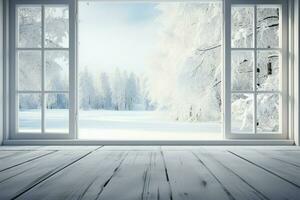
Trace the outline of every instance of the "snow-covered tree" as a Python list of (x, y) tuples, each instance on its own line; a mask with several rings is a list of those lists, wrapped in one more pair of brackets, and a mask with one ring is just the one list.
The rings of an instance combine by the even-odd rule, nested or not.
[[(233, 89), (240, 90), (253, 90), (253, 78), (255, 72), (257, 77), (256, 84), (257, 90), (264, 91), (279, 91), (279, 52), (270, 50), (270, 51), (263, 50), (265, 51), (257, 51), (257, 61), (256, 70), (253, 70), (254, 62), (252, 51), (244, 52), (238, 52), (233, 54), (233, 68), (232, 75)], [(279, 47), (279, 8), (263, 6), (257, 6), (257, 26), (255, 29), (257, 37), (256, 43), (258, 48), (270, 48)], [(257, 94), (257, 123), (257, 130), (260, 131), (275, 132), (279, 130), (279, 97), (275, 94)], [(253, 47), (253, 22), (254, 10), (250, 7), (244, 8), (238, 7), (233, 9), (233, 27), (232, 44), (235, 47), (245, 47), (243, 48)], [(240, 94), (238, 98), (233, 98), (232, 103), (232, 113), (234, 113), (234, 117), (240, 121), (239, 129), (242, 130), (249, 129), (253, 130), (253, 109), (253, 96)]]
[(125, 83), (124, 79), (122, 75), (123, 75), (117, 67), (113, 75), (112, 81), (111, 85), (112, 83), (112, 104), (115, 110), (124, 110), (125, 108)]
[(110, 109), (112, 105), (112, 97), (111, 86), (110, 84), (108, 75), (104, 72), (103, 71), (100, 75), (100, 86), (99, 91), (101, 94), (102, 100), (103, 102), (101, 106), (102, 109)]
[(79, 94), (80, 100), (79, 98), (80, 108), (87, 110), (85, 109), (91, 109), (94, 107), (93, 105), (95, 98), (95, 92), (93, 76), (90, 73), (86, 67), (80, 74), (79, 79)]
[[(17, 9), (18, 17), (18, 39), (17, 43), (18, 47), (28, 48), (37, 47), (37, 48), (42, 47), (42, 43), (44, 43), (45, 47), (67, 47), (68, 36), (69, 32), (68, 23), (68, 7), (55, 7), (45, 6), (45, 41), (42, 41), (42, 31), (41, 27), (42, 15), (42, 7), (22, 7), (22, 6)], [(41, 91), (42, 82), (42, 64), (41, 66), (42, 58), (41, 51), (31, 51), (28, 50), (24, 51), (19, 51), (17, 59), (18, 59), (18, 82), (19, 90), (32, 91)], [(67, 51), (45, 51), (45, 71), (46, 69), (45, 78), (45, 89), (51, 91), (68, 90), (69, 76), (68, 78), (69, 59)], [(29, 105), (33, 103), (32, 101), (38, 101), (33, 104), (40, 105), (40, 98), (20, 98), (20, 108), (24, 105)], [(67, 100), (64, 95), (57, 97), (55, 104), (62, 103), (57, 107), (64, 107), (65, 103)]]
[(125, 94), (125, 109), (128, 110), (132, 110), (134, 108), (134, 104), (136, 103), (138, 99), (137, 98), (137, 93), (136, 78), (134, 74), (132, 73), (130, 73), (130, 74), (126, 81)]
[(221, 46), (222, 26), (222, 7), (221, 3), (181, 3), (161, 3), (158, 7), (162, 14), (158, 16), (157, 21), (161, 23), (161, 27), (160, 44), (157, 50), (156, 59), (152, 64), (152, 69), (149, 75), (149, 95), (152, 102), (157, 104), (162, 109), (170, 110), (173, 115), (174, 119), (181, 120), (203, 121), (204, 120), (219, 120), (221, 116), (221, 78), (222, 72)]

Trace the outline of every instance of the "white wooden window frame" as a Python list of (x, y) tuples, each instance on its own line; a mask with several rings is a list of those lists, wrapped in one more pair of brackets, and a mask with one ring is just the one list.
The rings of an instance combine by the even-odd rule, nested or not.
[[(283, 0), (225, 0), (224, 5), (224, 67), (225, 65), (224, 74), (225, 86), (224, 105), (224, 119), (225, 138), (228, 139), (288, 139), (288, 124), (289, 120), (288, 109), (288, 70), (289, 66), (288, 57), (288, 12), (287, 1)], [(256, 55), (256, 50), (279, 50), (281, 53), (281, 60), (280, 64), (281, 69), (280, 80), (280, 92), (264, 91), (257, 91), (255, 84), (253, 91), (232, 91), (231, 86), (231, 50), (247, 50), (254, 51), (254, 80), (256, 83), (256, 66), (257, 62)], [(244, 133), (232, 132), (231, 125), (231, 95), (237, 93), (247, 93), (254, 94), (254, 111), (253, 118), (254, 123), (255, 125), (257, 120), (256, 111), (257, 109), (256, 94), (265, 94), (269, 93), (276, 94), (280, 94), (281, 97), (279, 101), (281, 106), (279, 113), (280, 133), (257, 133), (257, 126), (254, 125), (254, 133)], [(280, 23), (279, 37), (280, 44), (279, 48), (257, 48), (256, 35), (256, 5), (281, 5), (279, 24)], [(231, 8), (234, 6), (254, 6), (254, 48), (231, 48)]]
[[(51, 143), (48, 139), (59, 139), (61, 144), (66, 143), (67, 140), (73, 139), (77, 139), (77, 111), (78, 107), (77, 102), (77, 72), (76, 67), (77, 59), (76, 48), (77, 40), (76, 36), (77, 28), (76, 20), (77, 14), (77, 0), (6, 0), (5, 5), (5, 9), (6, 19), (4, 24), (5, 30), (5, 38), (9, 38), (10, 42), (5, 44), (5, 58), (4, 63), (5, 67), (4, 86), (5, 95), (4, 102), (4, 127), (5, 135), (4, 139), (6, 142), (10, 140), (27, 140), (27, 144), (34, 144), (33, 140), (40, 141), (44, 140), (48, 144), (47, 140)], [(11, 48), (14, 38), (11, 33), (15, 33), (14, 27), (8, 25), (15, 19), (15, 15), (9, 12), (17, 4), (43, 4), (47, 5), (52, 4), (69, 4), (69, 63), (70, 67), (69, 74), (69, 107), (70, 111), (69, 116), (69, 134), (42, 133), (40, 134), (16, 133), (17, 109), (15, 99), (16, 95), (15, 90), (14, 61), (11, 55), (15, 55), (15, 49)], [(290, 74), (293, 73), (286, 68), (282, 75), (284, 76), (282, 81), (287, 83), (285, 85), (286, 90), (282, 90), (287, 99), (284, 99), (282, 110), (283, 121), (281, 134), (239, 134), (231, 133), (231, 116), (230, 104), (231, 88), (230, 83), (231, 79), (230, 74), (231, 72), (230, 67), (231, 63), (229, 54), (231, 45), (230, 20), (231, 16), (231, 4), (282, 4), (286, 14), (282, 15), (283, 19), (282, 28), (284, 29), (285, 41), (282, 41), (283, 47), (287, 50), (292, 46), (288, 46), (288, 38), (291, 34), (291, 28), (295, 26), (294, 21), (290, 20), (294, 17), (294, 13), (290, 13), (291, 10), (287, 11), (287, 1), (292, 8), (294, 4), (299, 6), (299, 0), (223, 0), (224, 14), (224, 25), (223, 29), (224, 33), (224, 92), (224, 109), (223, 118), (224, 127), (223, 131), (224, 139), (243, 139), (250, 141), (254, 141), (251, 139), (261, 139), (253, 142), (258, 144), (265, 139), (294, 139), (293, 132), (298, 130), (299, 111), (293, 109), (298, 107), (298, 97), (292, 95), (298, 95), (298, 85), (292, 87), (293, 84), (298, 84), (299, 75), (298, 72), (298, 49), (299, 45), (298, 42), (291, 51), (297, 53), (294, 58), (290, 58), (291, 50), (289, 53), (289, 58), (283, 61), (294, 70), (295, 74)], [(146, 144), (164, 144), (163, 141), (154, 142), (152, 141), (147, 141)], [(197, 144), (202, 142), (196, 141), (188, 141), (183, 143)], [(88, 141), (88, 144), (104, 143), (100, 141)], [(211, 141), (206, 144), (214, 144), (223, 143), (217, 141)], [(294, 43), (294, 38), (289, 37), (289, 44)], [(138, 142), (131, 142), (125, 141), (125, 143), (131, 144), (142, 143)], [(293, 29), (295, 33), (299, 33), (299, 27)], [(183, 142), (174, 141), (169, 144), (179, 144)], [(288, 14), (292, 15), (290, 19), (286, 19)], [(298, 131), (295, 139), (299, 140)], [(299, 12), (297, 7), (295, 17)], [(111, 144), (117, 144), (120, 142), (116, 141)], [(288, 23), (293, 25), (288, 28)], [(297, 42), (298, 36), (294, 36)], [(52, 143), (58, 144), (57, 140)], [(234, 144), (240, 143), (235, 140)], [(288, 90), (293, 92), (288, 94)], [(290, 80), (293, 77), (295, 81)], [(107, 140), (105, 143), (110, 144)], [(292, 60), (292, 63), (287, 62)], [(85, 144), (87, 142), (81, 141)], [(295, 65), (295, 69), (292, 67)]]
[[(9, 23), (10, 39), (10, 51), (9, 58), (10, 64), (9, 73), (10, 81), (9, 79), (10, 89), (10, 103), (9, 138), (12, 139), (71, 139), (75, 138), (75, 110), (76, 106), (75, 101), (75, 81), (73, 77), (75, 77), (75, 12), (75, 1), (73, 0), (11, 0), (9, 6), (9, 17), (10, 25)], [(23, 5), (33, 6), (37, 5), (42, 7), (42, 13), (41, 30), (42, 34), (41, 43), (41, 48), (18, 48), (16, 43), (17, 33), (17, 23), (16, 12), (17, 6), (25, 6)], [(44, 47), (44, 6), (68, 6), (69, 10), (69, 48), (48, 48)], [(16, 58), (16, 54), (18, 50), (37, 50), (41, 51), (42, 69), (41, 83), (42, 85), (41, 91), (19, 91), (17, 84), (18, 80)], [(45, 73), (44, 52), (47, 51), (60, 50), (69, 51), (69, 90), (65, 91), (46, 91), (44, 86), (45, 80)], [(68, 133), (57, 133), (45, 132), (45, 102), (44, 95), (53, 93), (58, 93), (69, 94), (69, 129)], [(26, 133), (18, 131), (18, 94), (27, 94), (25, 93), (35, 94), (41, 94), (41, 132), (37, 133), (26, 132)]]

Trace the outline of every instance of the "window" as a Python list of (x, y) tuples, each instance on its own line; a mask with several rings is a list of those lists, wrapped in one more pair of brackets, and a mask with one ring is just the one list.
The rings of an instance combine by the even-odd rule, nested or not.
[(226, 48), (227, 69), (232, 68), (226, 71), (231, 78), (227, 90), (227, 92), (230, 86), (230, 91), (227, 95), (230, 111), (228, 110), (227, 117), (231, 119), (227, 131), (229, 137), (267, 137), (285, 137), (283, 133), (287, 132), (286, 126), (287, 122), (287, 105), (286, 98), (287, 84), (286, 79), (288, 66), (286, 54), (287, 50), (286, 43), (287, 34), (286, 5), (284, 2), (272, 1), (271, 4), (260, 1), (255, 2), (251, 1), (243, 1), (243, 5), (238, 1), (232, 1), (232, 4), (227, 6), (227, 14), (229, 17), (226, 23), (231, 25), (228, 28), (231, 34), (227, 34), (227, 39), (232, 42)]
[(13, 0), (9, 2), (10, 60), (9, 75), (10, 111), (9, 125), (11, 139), (69, 139), (130, 140), (200, 140), (225, 138), (246, 139), (264, 139), (287, 138), (289, 118), (288, 81), (288, 15), (287, 2), (283, 0), (243, 0), (150, 2), (120, 1), (113, 2), (78, 0)]
[(40, 0), (39, 5), (32, 1), (16, 1), (11, 15), (16, 19), (11, 21), (11, 26), (14, 27), (15, 36), (12, 40), (12, 44), (15, 53), (11, 55), (12, 63), (15, 63), (14, 73), (15, 93), (15, 107), (16, 118), (14, 127), (16, 136), (28, 135), (24, 137), (46, 137), (50, 135), (62, 137), (68, 137), (70, 130), (70, 113), (70, 52), (70, 34), (70, 3), (62, 1), (58, 2), (53, 1), (44, 3)]

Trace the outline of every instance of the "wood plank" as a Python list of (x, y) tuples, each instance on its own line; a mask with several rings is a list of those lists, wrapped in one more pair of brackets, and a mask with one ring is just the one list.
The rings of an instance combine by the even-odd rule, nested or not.
[(268, 145), (260, 146), (255, 145), (251, 146), (226, 146), (231, 149), (233, 148), (236, 149), (246, 149), (261, 150), (284, 151), (300, 151), (300, 146), (286, 145), (288, 146), (266, 146)]
[(0, 146), (0, 151), (24, 151), (37, 150), (41, 148), (43, 146), (19, 146), (15, 145), (17, 146), (11, 145), (13, 146)]
[[(47, 180), (21, 196), (19, 199), (71, 199), (120, 199), (124, 200), (141, 199), (157, 199), (158, 196), (161, 199), (169, 199), (169, 192), (164, 170), (162, 159), (158, 151), (154, 152), (141, 152), (105, 151), (101, 151), (103, 150), (94, 152), (67, 169), (64, 170)], [(47, 191), (53, 191), (50, 193)]]
[(235, 199), (251, 200), (266, 199), (262, 194), (238, 176), (237, 176), (229, 169), (223, 165), (217, 160), (216, 160), (211, 156), (210, 155), (208, 150), (203, 148), (203, 149), (197, 151), (193, 151), (193, 153), (201, 163), (202, 162), (206, 167), (216, 178), (228, 191), (234, 198)]
[(172, 199), (177, 200), (186, 200), (184, 199), (193, 200), (197, 200), (206, 199), (204, 200), (213, 199), (211, 200), (220, 199), (224, 200), (227, 199), (234, 199), (225, 187), (218, 182), (218, 181), (205, 167), (191, 152), (183, 151), (164, 151), (163, 154), (165, 161), (166, 165), (167, 175), (169, 179), (172, 191)]
[(0, 160), (3, 159), (13, 156), (18, 155), (16, 154), (21, 154), (25, 151), (0, 151)]
[(274, 175), (269, 173), (263, 169), (252, 164), (226, 151), (217, 150), (209, 149), (209, 156), (218, 161), (233, 173), (245, 182), (250, 185), (258, 191), (265, 197), (269, 199), (275, 200), (290, 199), (299, 199), (300, 193), (300, 189), (291, 184)]
[(94, 146), (96, 145), (79, 146), (77, 145), (71, 145), (55, 146), (51, 145), (49, 146), (43, 146), (38, 150), (56, 151), (54, 150), (59, 151), (69, 151), (67, 150), (74, 151), (92, 151), (97, 149), (103, 145)]
[(117, 171), (122, 162), (126, 158), (127, 152), (117, 152), (101, 151), (101, 149), (91, 153), (91, 154), (80, 160), (75, 164), (59, 172), (22, 195), (17, 199), (32, 199), (30, 200), (39, 199), (49, 200), (58, 199), (96, 199), (100, 192), (104, 186), (114, 175)]
[(0, 172), (0, 199), (11, 199), (25, 192), (33, 187), (37, 184), (46, 179), (50, 177), (59, 171), (63, 169), (89, 153), (89, 151), (58, 151), (43, 157), (31, 161), (7, 170)]
[(98, 199), (105, 200), (120, 199), (124, 200), (143, 199), (151, 200), (158, 199), (172, 199), (170, 190), (166, 175), (162, 157), (161, 156), (160, 151), (130, 151), (127, 157), (122, 164), (115, 174), (112, 178), (103, 189), (103, 190), (98, 197)]
[[(55, 151), (19, 151), (16, 153), (12, 155), (14, 156), (3, 157), (5, 158), (1, 159), (0, 166), (0, 172), (4, 171), (13, 167), (15, 167), (31, 161), (37, 159), (41, 158), (48, 155), (49, 154), (53, 153)], [(1, 151), (0, 153), (1, 155)]]
[(290, 151), (280, 151), (268, 150), (270, 151), (262, 150), (255, 150), (258, 152), (273, 159), (292, 165), (299, 167), (300, 167), (300, 154), (298, 152)]
[(160, 150), (160, 146), (105, 146), (101, 149), (104, 151), (106, 150), (111, 151), (158, 151)]
[(251, 163), (254, 164), (268, 172), (273, 174), (290, 183), (294, 185), (299, 189), (300, 189), (300, 168), (275, 159), (270, 158), (270, 157), (257, 152), (258, 151), (251, 150), (241, 149), (239, 150), (233, 150), (228, 152), (230, 152), (241, 158), (246, 160)]

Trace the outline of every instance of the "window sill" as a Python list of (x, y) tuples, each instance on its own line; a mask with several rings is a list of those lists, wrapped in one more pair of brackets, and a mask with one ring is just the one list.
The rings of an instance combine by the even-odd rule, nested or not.
[(155, 145), (211, 145), (285, 145), (295, 145), (295, 142), (292, 140), (239, 140), (231, 140), (183, 140), (179, 141), (173, 140), (4, 140), (2, 145), (150, 145), (148, 146)]

